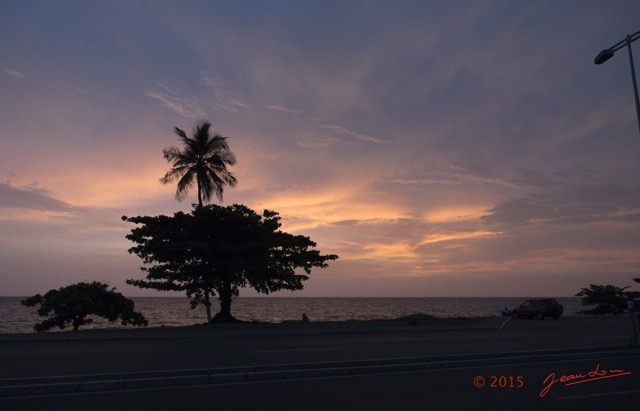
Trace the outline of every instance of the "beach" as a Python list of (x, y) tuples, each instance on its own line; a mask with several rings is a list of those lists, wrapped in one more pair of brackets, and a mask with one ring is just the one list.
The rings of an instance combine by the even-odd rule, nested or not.
[[(386, 297), (360, 297), (356, 298), (342, 297), (239, 297), (232, 302), (232, 314), (239, 320), (277, 323), (293, 320), (300, 320), (303, 313), (307, 314), (312, 321), (328, 321), (390, 319), (417, 313), (421, 313), (441, 317), (484, 317), (498, 315), (505, 306), (512, 308), (522, 303), (528, 297), (406, 297), (402, 298)], [(149, 327), (165, 327), (189, 326), (206, 322), (205, 308), (201, 305), (190, 310), (189, 298), (183, 297), (133, 297), (135, 309), (141, 312), (150, 322)], [(23, 306), (19, 303), (25, 297), (0, 297), (0, 334), (9, 333), (34, 333), (33, 324), (42, 320), (33, 308)], [(573, 315), (579, 310), (584, 308), (579, 297), (557, 297), (558, 301), (563, 304), (565, 315)], [(119, 327), (118, 323), (110, 323), (98, 317), (93, 324), (84, 325), (82, 329)], [(212, 309), (216, 312), (219, 308), (216, 301)], [(50, 331), (57, 332), (57, 328)]]

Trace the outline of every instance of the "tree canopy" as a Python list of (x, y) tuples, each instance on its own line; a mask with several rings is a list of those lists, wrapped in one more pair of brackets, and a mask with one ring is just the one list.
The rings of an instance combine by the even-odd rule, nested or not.
[(125, 297), (114, 288), (109, 290), (107, 284), (95, 281), (90, 283), (83, 282), (48, 291), (44, 296), (37, 294), (22, 301), (22, 305), (29, 306), (41, 305), (37, 311), (40, 316), (49, 317), (40, 323), (34, 325), (35, 331), (42, 332), (54, 327), (62, 329), (71, 324), (75, 332), (80, 326), (92, 323), (94, 319), (86, 317), (93, 315), (106, 318), (112, 323), (120, 319), (122, 325), (147, 326), (148, 322), (141, 313), (134, 311), (134, 302)]
[(589, 288), (582, 288), (580, 292), (575, 295), (582, 298), (582, 305), (590, 306), (595, 305), (595, 307), (587, 310), (579, 311), (583, 314), (599, 315), (612, 314), (616, 315), (624, 313), (626, 306), (626, 302), (629, 298), (625, 290), (630, 287), (617, 287), (613, 285), (598, 285), (590, 284)]
[(236, 178), (227, 170), (227, 166), (237, 163), (235, 156), (230, 150), (225, 137), (215, 134), (211, 136), (210, 131), (211, 123), (205, 121), (200, 123), (195, 127), (191, 136), (187, 136), (186, 132), (177, 127), (173, 129), (183, 143), (183, 149), (173, 146), (168, 147), (163, 149), (164, 158), (172, 164), (172, 168), (159, 180), (165, 184), (177, 181), (176, 199), (180, 201), (186, 197), (195, 183), (197, 190), (199, 207), (203, 205), (203, 201), (210, 201), (214, 193), (221, 202), (223, 197), (223, 189), (225, 185), (236, 186)]
[[(625, 293), (629, 299), (635, 300), (636, 299), (640, 299), (640, 291), (626, 291)], [(640, 283), (640, 278), (633, 278), (632, 280), (635, 282)]]
[[(308, 237), (286, 233), (280, 230), (280, 218), (277, 212), (265, 210), (261, 216), (244, 205), (225, 206), (213, 205), (194, 207), (191, 213), (177, 212), (172, 216), (154, 216), (123, 217), (123, 220), (139, 225), (126, 238), (137, 244), (128, 251), (138, 255), (146, 265), (141, 268), (146, 274), (146, 279), (131, 279), (126, 282), (135, 286), (163, 291), (184, 291), (191, 300), (192, 309), (199, 304), (205, 304), (208, 321), (235, 321), (230, 312), (232, 297), (239, 295), (239, 289), (247, 286), (266, 294), (280, 290), (301, 290), (313, 267), (326, 268), (328, 261), (338, 259), (337, 255), (321, 255), (313, 241)], [(220, 299), (220, 312), (212, 319), (210, 309), (210, 297), (217, 295)]]

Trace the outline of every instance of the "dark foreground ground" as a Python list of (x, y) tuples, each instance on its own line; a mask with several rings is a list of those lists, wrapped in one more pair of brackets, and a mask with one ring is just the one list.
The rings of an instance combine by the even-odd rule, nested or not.
[(198, 328), (168, 332), (134, 331), (111, 331), (107, 333), (61, 333), (0, 336), (0, 410), (160, 409), (352, 409), (605, 409), (628, 410), (640, 408), (640, 351), (629, 345), (634, 340), (632, 323), (629, 317), (588, 318), (584, 317), (564, 317), (559, 320), (512, 320), (496, 317), (477, 324), (431, 326), (255, 328), (251, 327), (222, 330)]

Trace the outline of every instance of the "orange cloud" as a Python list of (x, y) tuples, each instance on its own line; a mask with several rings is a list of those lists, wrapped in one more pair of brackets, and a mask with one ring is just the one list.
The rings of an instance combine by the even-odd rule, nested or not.
[(83, 168), (81, 172), (73, 170), (58, 170), (54, 175), (39, 177), (39, 183), (51, 191), (55, 196), (74, 206), (83, 207), (120, 207), (158, 196), (169, 198), (175, 193), (175, 186), (164, 185), (159, 182), (159, 178), (166, 172), (167, 167), (159, 162), (155, 162), (159, 164), (122, 168), (123, 169)]
[(363, 254), (358, 258), (395, 261), (412, 261), (420, 258), (420, 254), (416, 252), (415, 246), (406, 241), (400, 241), (388, 244), (374, 243), (366, 244), (362, 246)]
[(294, 231), (322, 226), (343, 221), (355, 220), (360, 221), (388, 219), (397, 219), (403, 216), (403, 210), (396, 206), (380, 202), (378, 198), (367, 203), (361, 198), (365, 196), (356, 188), (350, 187), (309, 192), (303, 191), (280, 193), (258, 200), (259, 208), (265, 208), (277, 211), (283, 216), (288, 230)]
[(455, 240), (463, 240), (474, 239), (484, 237), (492, 237), (499, 236), (504, 234), (503, 232), (481, 231), (472, 231), (468, 232), (459, 232), (452, 234), (447, 233), (447, 234), (440, 233), (434, 234), (430, 234), (424, 237), (423, 241), (418, 244), (422, 245)]
[(50, 224), (62, 224), (66, 223), (65, 218), (71, 214), (70, 212), (62, 211), (36, 210), (21, 208), (3, 208), (0, 214), (0, 221), (27, 222), (38, 222)]

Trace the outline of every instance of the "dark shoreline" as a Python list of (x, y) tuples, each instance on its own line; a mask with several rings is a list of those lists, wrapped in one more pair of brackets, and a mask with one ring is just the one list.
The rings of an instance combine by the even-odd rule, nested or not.
[(136, 334), (147, 333), (161, 334), (166, 333), (187, 333), (237, 331), (317, 330), (340, 329), (362, 329), (374, 327), (379, 328), (390, 327), (441, 326), (471, 326), (485, 321), (488, 317), (438, 317), (422, 314), (415, 314), (392, 319), (354, 320), (309, 322), (297, 321), (288, 321), (279, 323), (271, 322), (256, 322), (241, 321), (230, 323), (215, 323), (211, 324), (203, 323), (181, 326), (133, 327), (118, 326), (99, 328), (81, 329), (75, 332), (69, 328), (61, 330), (57, 329), (39, 333), (35, 332), (29, 333), (0, 333), (0, 341), (20, 337), (50, 336), (67, 337), (95, 336), (102, 335), (107, 336), (115, 334), (135, 336)]

